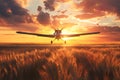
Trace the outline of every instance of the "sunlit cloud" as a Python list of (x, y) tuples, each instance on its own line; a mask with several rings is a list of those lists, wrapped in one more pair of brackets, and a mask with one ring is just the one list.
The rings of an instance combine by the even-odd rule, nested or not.
[[(95, 0), (35, 0), (37, 1), (31, 0), (14, 0), (6, 1), (0, 0), (0, 32), (7, 34), (10, 34), (2, 27), (10, 28), (8, 29), (14, 31), (9, 33), (13, 33), (13, 32), (17, 35), (15, 32), (18, 31), (23, 31), (39, 33), (49, 33), (53, 34), (55, 29), (62, 29), (63, 27), (63, 33), (81, 33), (86, 32), (99, 31), (101, 32), (100, 36), (97, 36), (92, 37), (91, 41), (96, 38), (96, 40), (101, 40), (101, 38), (107, 41), (107, 40), (114, 41), (118, 41), (120, 40), (119, 37), (120, 17), (120, 5), (117, 3), (120, 3), (120, 1), (118, 0), (101, 0), (103, 1)], [(80, 40), (79, 39), (84, 41), (85, 36), (83, 39), (79, 38), (76, 39)], [(91, 40), (87, 38), (86, 40)], [(8, 5), (3, 5), (6, 4)], [(118, 36), (114, 36), (115, 35), (116, 35)]]
[(32, 0), (14, 0), (23, 7), (24, 7), (24, 8), (28, 6)]
[[(76, 5), (78, 9), (82, 7), (82, 9), (85, 13), (89, 13), (92, 15), (90, 16), (97, 17), (93, 15), (95, 15), (95, 14), (99, 16), (103, 16), (103, 14), (105, 15), (109, 14), (113, 14), (118, 16), (119, 18), (120, 14), (119, 16), (120, 12), (119, 9), (120, 11), (120, 4), (119, 6), (120, 1), (118, 0), (101, 0), (103, 1), (99, 0), (84, 0), (80, 3), (76, 3)], [(100, 15), (101, 13), (102, 15)]]

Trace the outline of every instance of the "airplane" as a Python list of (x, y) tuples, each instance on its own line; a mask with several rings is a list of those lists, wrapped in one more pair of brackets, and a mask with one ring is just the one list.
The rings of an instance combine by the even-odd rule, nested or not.
[[(51, 44), (53, 44), (53, 41), (63, 39), (61, 38), (68, 37), (76, 37), (84, 35), (88, 35), (95, 34), (99, 34), (101, 32), (92, 32), (88, 33), (74, 34), (62, 34), (62, 28), (61, 30), (57, 29), (56, 28), (53, 34), (40, 34), (36, 33), (26, 32), (17, 31), (16, 33), (21, 34), (25, 34), (38, 36), (52, 38), (54, 38), (54, 40), (51, 40)], [(66, 44), (66, 41), (63, 42)]]

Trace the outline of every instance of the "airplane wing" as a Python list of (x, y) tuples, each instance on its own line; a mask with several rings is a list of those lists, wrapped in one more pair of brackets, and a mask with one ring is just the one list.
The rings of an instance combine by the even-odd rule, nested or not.
[(21, 34), (25, 34), (38, 36), (47, 37), (54, 38), (54, 35), (48, 34), (39, 34), (35, 33), (23, 32), (18, 31), (15, 33)]
[(75, 37), (85, 35), (98, 34), (101, 32), (90, 32), (92, 33), (87, 33), (75, 34), (63, 34), (62, 37)]

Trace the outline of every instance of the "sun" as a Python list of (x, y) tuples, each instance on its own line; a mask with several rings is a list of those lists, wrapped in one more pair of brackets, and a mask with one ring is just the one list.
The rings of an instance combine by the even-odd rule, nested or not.
[[(67, 34), (71, 34), (71, 31), (70, 31), (66, 29), (64, 29), (61, 34), (65, 34), (63, 35)], [(70, 40), (72, 38), (65, 37), (61, 38), (65, 41)]]

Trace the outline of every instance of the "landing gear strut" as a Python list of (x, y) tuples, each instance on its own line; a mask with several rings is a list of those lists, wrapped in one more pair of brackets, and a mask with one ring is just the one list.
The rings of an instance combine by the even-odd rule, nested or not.
[(53, 43), (56, 39), (52, 40), (51, 39), (51, 44), (53, 44)]
[(53, 41), (51, 39), (51, 44), (53, 44)]
[(66, 41), (63, 42), (66, 44)]
[[(53, 43), (56, 39), (52, 40), (51, 39), (51, 44), (53, 44)], [(64, 41), (64, 44), (66, 44), (66, 41), (62, 40)]]

